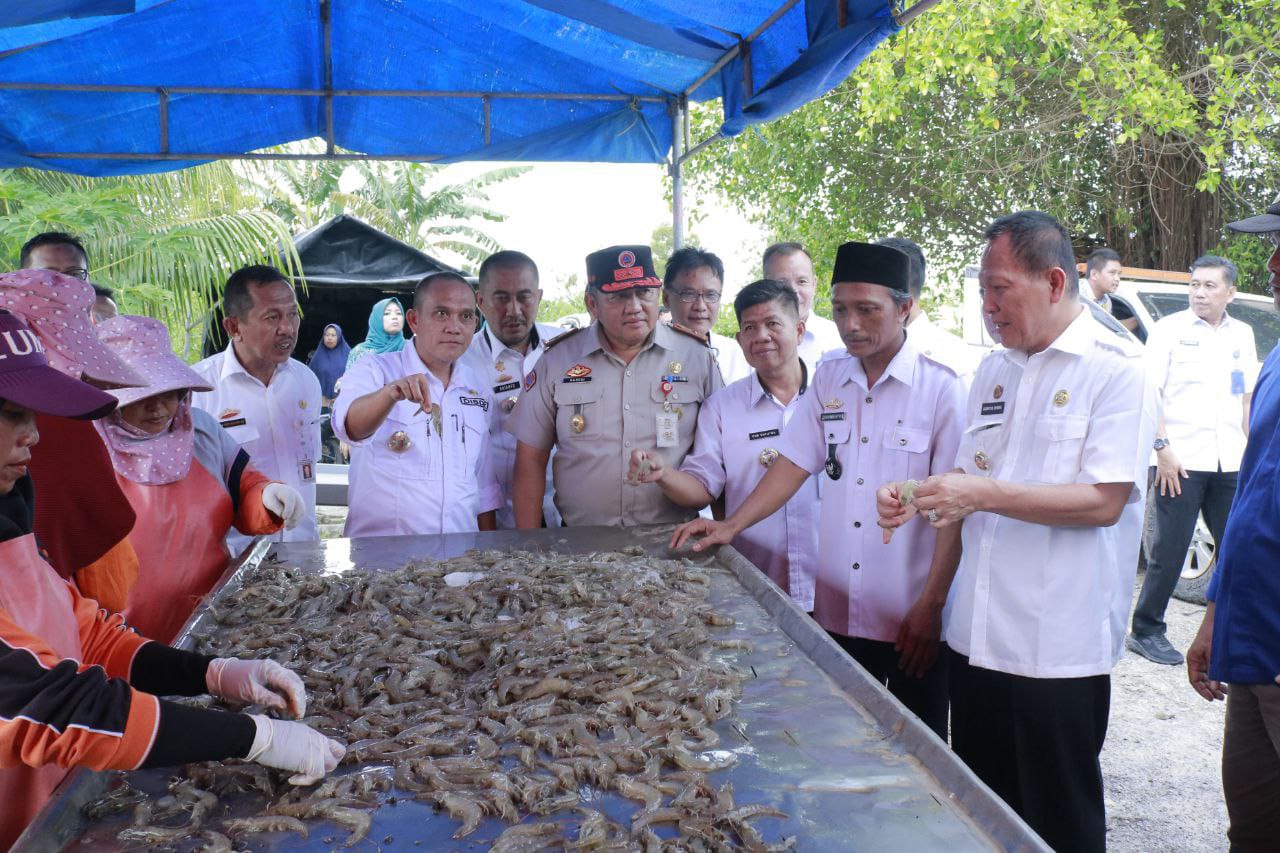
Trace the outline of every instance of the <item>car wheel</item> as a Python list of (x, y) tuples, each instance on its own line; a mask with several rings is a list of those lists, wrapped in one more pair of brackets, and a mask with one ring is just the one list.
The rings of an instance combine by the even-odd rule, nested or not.
[(1216, 547), (1212, 536), (1205, 525), (1202, 518), (1198, 518), (1196, 527), (1180, 577), (1173, 594), (1178, 599), (1192, 603), (1203, 605), (1207, 603), (1206, 594), (1216, 566)]

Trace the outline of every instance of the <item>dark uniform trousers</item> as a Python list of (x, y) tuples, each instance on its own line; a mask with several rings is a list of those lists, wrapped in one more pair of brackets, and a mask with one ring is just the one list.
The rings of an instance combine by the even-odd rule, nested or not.
[(1154, 467), (1149, 469), (1148, 483), (1151, 487), (1155, 507), (1152, 544), (1143, 584), (1139, 594), (1132, 621), (1132, 632), (1138, 636), (1164, 635), (1166, 630), (1165, 611), (1180, 577), (1199, 514), (1202, 510), (1215, 543), (1221, 542), (1237, 486), (1238, 472), (1188, 470), (1188, 478), (1180, 480), (1181, 495), (1160, 495)]
[(948, 647), (940, 643), (938, 658), (921, 679), (909, 676), (900, 669), (898, 664), (900, 655), (894, 648), (894, 643), (847, 636), (828, 631), (829, 635), (875, 679), (888, 688), (891, 693), (928, 726), (945, 742), (947, 737), (948, 681)]
[(1110, 675), (1069, 678), (1036, 678), (1013, 675), (973, 666), (967, 657), (952, 651), (950, 672), (952, 748), (980, 778), (1003, 799), (1058, 853), (1105, 851), (1106, 824), (1102, 777), (1099, 758), (1108, 725), (1110, 698)]

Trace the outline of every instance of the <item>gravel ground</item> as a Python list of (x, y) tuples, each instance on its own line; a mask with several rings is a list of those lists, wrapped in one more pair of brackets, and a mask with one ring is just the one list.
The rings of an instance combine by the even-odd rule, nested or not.
[[(1220, 785), (1220, 761), (1225, 703), (1204, 701), (1188, 684), (1185, 666), (1172, 667), (1156, 665), (1127, 650), (1113, 673), (1110, 725), (1102, 757), (1108, 824), (1108, 849), (1114, 851), (1177, 851), (1226, 850), (1227, 816)], [(1166, 617), (1170, 642), (1185, 654), (1203, 618), (1204, 607), (1172, 599)]]

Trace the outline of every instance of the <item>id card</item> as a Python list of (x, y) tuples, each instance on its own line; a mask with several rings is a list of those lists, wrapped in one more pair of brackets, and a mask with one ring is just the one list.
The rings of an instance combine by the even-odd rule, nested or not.
[(1243, 395), (1245, 391), (1244, 375), (1242, 370), (1236, 369), (1231, 372), (1231, 393), (1234, 395)]
[(315, 478), (315, 465), (313, 460), (302, 460), (299, 464), (301, 481), (306, 482), (314, 482)]
[(678, 419), (675, 412), (656, 412), (656, 447), (661, 448), (676, 447), (678, 442)]

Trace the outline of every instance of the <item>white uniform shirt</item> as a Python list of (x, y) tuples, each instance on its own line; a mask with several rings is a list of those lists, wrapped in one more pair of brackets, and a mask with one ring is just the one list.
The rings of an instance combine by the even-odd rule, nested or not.
[(1019, 351), (997, 349), (984, 359), (977, 372), (968, 405), (968, 423), (955, 462), (968, 474), (1012, 482), (1040, 484), (1132, 483), (1129, 501), (1118, 524), (1108, 527), (1043, 526), (981, 511), (968, 517), (963, 524), (963, 554), (944, 615), (944, 639), (975, 666), (1027, 677), (1068, 678), (1108, 674), (1122, 651), (1135, 575), (1145, 495), (1147, 459), (1155, 429), (1155, 404), (1138, 345), (1115, 336), (1084, 310), (1047, 349), (1030, 357)]
[(959, 375), (967, 390), (971, 384), (973, 376), (981, 359), (981, 354), (977, 349), (966, 344), (962, 339), (938, 326), (926, 315), (922, 313), (907, 326), (907, 334), (918, 351), (950, 367)]
[[(500, 507), (503, 497), (493, 474), (488, 421), (493, 399), (481, 382), (461, 364), (455, 364), (448, 388), (424, 365), (412, 343), (398, 352), (369, 355), (358, 361), (344, 377), (343, 387), (332, 408), (335, 435), (351, 445), (349, 513), (343, 535), (350, 537), (468, 532), (478, 530), (476, 515)], [(346, 417), (352, 402), (398, 379), (419, 373), (426, 375), (431, 401), (441, 406), (440, 433), (434, 428), (430, 414), (420, 411), (418, 402), (398, 401), (372, 436), (354, 441), (346, 430)]]
[[(316, 500), (315, 468), (320, 450), (321, 389), (315, 374), (301, 362), (290, 359), (278, 367), (266, 386), (245, 371), (229, 343), (227, 349), (191, 366), (215, 389), (210, 392), (193, 393), (193, 406), (212, 414), (249, 455), (254, 466), (269, 479), (287, 484), (300, 493), (307, 511), (297, 526), (266, 537), (270, 541), (314, 541), (320, 539), (315, 512)], [(232, 529), (226, 540), (233, 554), (239, 554), (253, 538), (239, 533)]]
[[(713, 394), (700, 408), (694, 452), (685, 458), (679, 469), (695, 477), (714, 497), (724, 493), (727, 515), (737, 510), (768, 471), (761, 453), (776, 457), (781, 431), (801, 405), (807, 392), (803, 389), (786, 406), (764, 390), (754, 372)], [(732, 544), (808, 612), (814, 610), (814, 576), (817, 558), (819, 497), (817, 477), (811, 477), (781, 509), (742, 532)]]
[[(820, 475), (822, 492), (814, 618), (826, 629), (843, 635), (893, 642), (903, 618), (922, 592), (933, 557), (937, 531), (927, 524), (912, 524), (898, 531), (887, 546), (877, 525), (876, 490), (886, 482), (924, 478), (951, 470), (963, 425), (964, 389), (953, 370), (918, 353), (908, 340), (869, 391), (861, 359), (850, 357), (823, 361), (798, 411), (785, 428), (778, 451), (804, 470)], [(833, 480), (823, 469), (831, 452), (843, 471)]]
[(813, 375), (819, 362), (830, 353), (834, 351), (836, 357), (847, 354), (847, 349), (836, 325), (833, 321), (820, 316), (811, 311), (809, 317), (805, 322), (806, 328), (799, 345), (799, 354)]
[[(536, 343), (531, 342), (527, 355), (506, 346), (493, 336), (488, 325), (476, 333), (471, 344), (458, 362), (481, 381), (494, 400), (494, 406), (489, 414), (489, 431), (493, 470), (505, 500), (497, 513), (497, 524), (500, 529), (514, 529), (515, 523), (511, 500), (515, 455), (517, 440), (504, 429), (508, 417), (522, 389), (524, 380), (533, 370), (544, 350), (546, 343), (566, 331), (556, 325), (535, 323)], [(554, 489), (549, 463), (543, 509), (546, 526), (560, 527), (560, 515), (554, 504)]]
[(710, 337), (710, 345), (720, 368), (723, 381), (727, 385), (731, 384), (750, 375), (752, 371), (739, 344), (736, 339), (711, 332)]
[(1249, 325), (1226, 315), (1215, 329), (1189, 309), (1162, 318), (1153, 326), (1145, 349), (1156, 397), (1162, 405), (1171, 450), (1186, 470), (1238, 472), (1246, 443), (1243, 427), (1243, 400), (1254, 388), (1259, 369), (1253, 332)]

